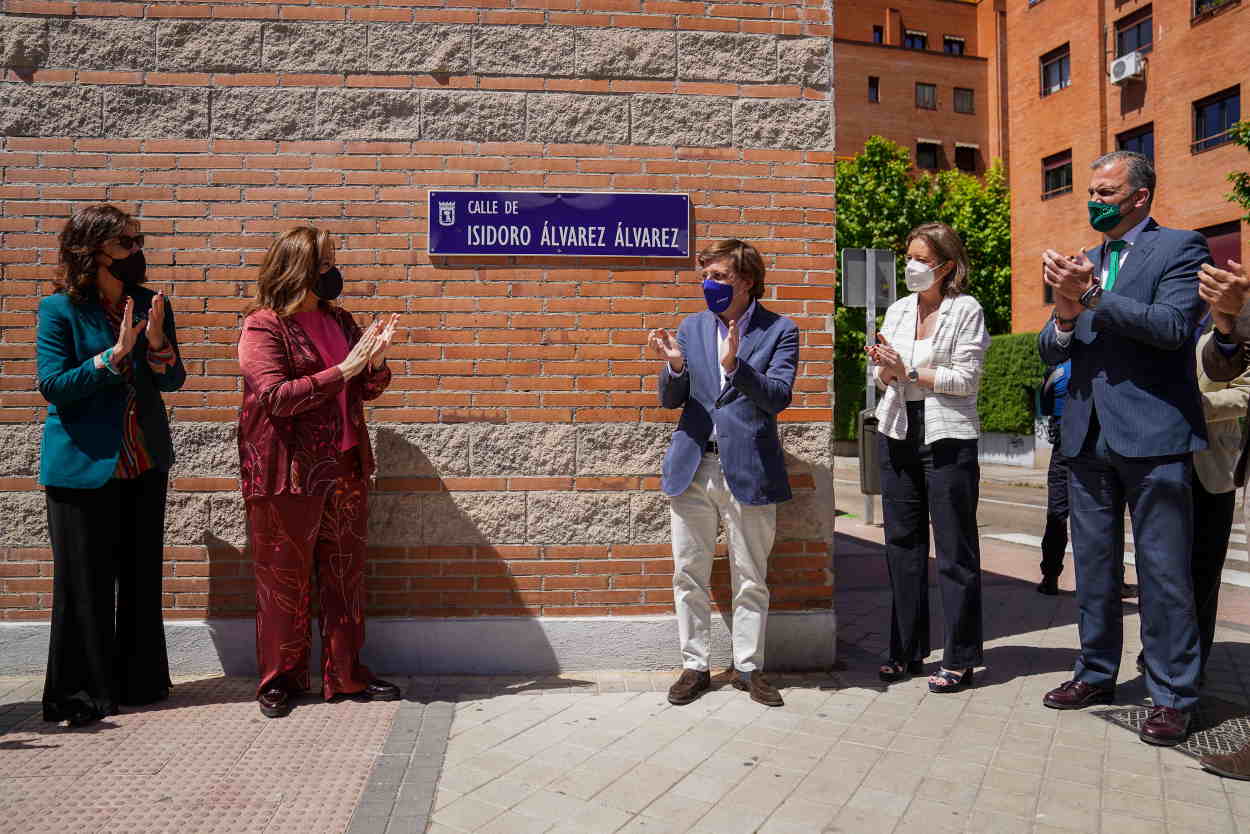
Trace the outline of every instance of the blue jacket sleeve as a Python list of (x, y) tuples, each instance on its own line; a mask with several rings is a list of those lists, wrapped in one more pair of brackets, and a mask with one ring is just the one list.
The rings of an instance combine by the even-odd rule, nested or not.
[[(679, 374), (674, 374), (666, 361), (662, 365), (659, 380), (659, 396), (661, 407), (671, 409), (682, 407), (689, 397), (690, 377), (688, 359), (683, 365), (683, 371)], [(687, 340), (684, 324), (678, 330), (677, 337), (678, 345), (684, 359), (688, 357)]]
[(1052, 318), (1043, 328), (1038, 336), (1038, 346), (1040, 358), (1047, 365), (1058, 365), (1070, 359), (1072, 340), (1071, 338), (1066, 345), (1060, 345), (1055, 334), (1055, 323)]
[(799, 352), (799, 333), (797, 328), (790, 320), (785, 320), (785, 330), (779, 337), (768, 364), (766, 371), (762, 373), (748, 363), (739, 361), (733, 373), (729, 378), (732, 385), (750, 399), (760, 409), (770, 415), (778, 414), (790, 405)]
[(38, 388), (45, 400), (56, 406), (66, 405), (91, 396), (106, 387), (122, 384), (122, 378), (104, 367), (96, 368), (94, 355), (80, 361), (76, 355), (74, 334), (66, 299), (50, 295), (40, 303), (38, 314), (36, 349)]
[(1197, 274), (1202, 264), (1211, 262), (1209, 250), (1204, 238), (1195, 232), (1186, 236), (1161, 279), (1151, 303), (1147, 304), (1113, 293), (1104, 293), (1093, 315), (1092, 330), (1109, 331), (1163, 350), (1179, 350), (1192, 344), (1193, 334), (1205, 306), (1198, 294)]

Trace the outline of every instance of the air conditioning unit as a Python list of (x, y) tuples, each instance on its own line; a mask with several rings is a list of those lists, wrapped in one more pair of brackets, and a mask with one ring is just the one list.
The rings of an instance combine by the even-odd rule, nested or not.
[(1145, 66), (1145, 59), (1140, 51), (1132, 51), (1114, 60), (1110, 68), (1110, 82), (1115, 85), (1122, 85), (1132, 80), (1138, 80), (1143, 77)]

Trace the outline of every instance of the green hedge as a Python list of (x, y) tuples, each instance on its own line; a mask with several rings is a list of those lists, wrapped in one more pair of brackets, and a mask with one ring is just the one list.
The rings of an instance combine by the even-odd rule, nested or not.
[(1038, 354), (1036, 333), (1001, 334), (993, 337), (985, 358), (978, 399), (978, 409), (982, 432), (998, 432), (1032, 435), (1034, 430), (1034, 393), (1044, 382), (1045, 367)]

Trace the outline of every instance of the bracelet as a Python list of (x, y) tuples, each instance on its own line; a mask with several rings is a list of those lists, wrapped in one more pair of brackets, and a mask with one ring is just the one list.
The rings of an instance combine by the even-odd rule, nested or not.
[(102, 361), (106, 369), (115, 375), (120, 375), (120, 371), (114, 366), (112, 359), (114, 348), (110, 347), (101, 354)]
[(1052, 317), (1055, 322), (1066, 327), (1074, 327), (1079, 317), (1066, 318), (1059, 315), (1056, 311), (1052, 311)]

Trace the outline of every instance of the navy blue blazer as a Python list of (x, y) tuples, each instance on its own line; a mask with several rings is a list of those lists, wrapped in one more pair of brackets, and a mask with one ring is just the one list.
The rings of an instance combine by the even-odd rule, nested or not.
[[(39, 392), (49, 402), (42, 440), (39, 482), (44, 485), (77, 488), (96, 488), (104, 485), (114, 474), (122, 440), (122, 425), (127, 394), (124, 377), (95, 366), (94, 357), (117, 343), (103, 306), (93, 301), (75, 305), (63, 292), (44, 297), (39, 305), (36, 351)], [(141, 331), (131, 355), (137, 412), (146, 447), (157, 468), (167, 472), (175, 461), (167, 415), (160, 393), (179, 390), (186, 376), (177, 344), (173, 309), (167, 302), (164, 326), (167, 342), (175, 348), (176, 362), (162, 374), (153, 373), (146, 362), (147, 338)], [(155, 292), (141, 286), (125, 290), (134, 300), (135, 317), (147, 318)]]
[(763, 505), (787, 500), (792, 497), (778, 431), (777, 415), (790, 405), (798, 358), (799, 334), (795, 323), (757, 304), (746, 329), (740, 336), (737, 368), (721, 388), (715, 314), (708, 310), (688, 317), (679, 326), (677, 340), (686, 363), (681, 374), (674, 374), (665, 362), (658, 382), (661, 407), (684, 409), (663, 463), (662, 490), (668, 496), (679, 495), (690, 486), (715, 425), (721, 465), (731, 492), (742, 505)]
[[(1198, 294), (1197, 271), (1212, 260), (1204, 237), (1196, 232), (1165, 228), (1150, 220), (1137, 238), (1112, 291), (1104, 293), (1096, 310), (1080, 312), (1068, 348), (1057, 344), (1053, 319), (1043, 328), (1038, 338), (1041, 357), (1048, 365), (1071, 359), (1071, 373), (1061, 427), (1063, 455), (1077, 456), (1085, 441), (1095, 408), (1103, 437), (1112, 451), (1129, 458), (1159, 457), (1193, 452), (1206, 448), (1206, 428), (1196, 374), (1193, 334), (1206, 309)], [(1089, 253), (1097, 275), (1102, 274), (1103, 245)]]

